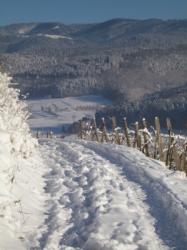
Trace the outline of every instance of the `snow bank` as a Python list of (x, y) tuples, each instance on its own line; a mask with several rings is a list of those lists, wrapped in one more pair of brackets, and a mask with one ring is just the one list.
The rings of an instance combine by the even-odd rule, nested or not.
[(33, 140), (29, 132), (29, 128), (26, 122), (28, 116), (28, 112), (24, 111), (26, 107), (24, 103), (19, 101), (18, 96), (20, 91), (8, 87), (12, 79), (5, 74), (0, 74), (0, 137), (6, 137), (5, 140), (9, 142), (9, 148), (12, 153), (16, 154), (20, 154), (25, 157), (28, 157), (31, 153), (37, 142)]
[(29, 128), (26, 122), (28, 115), (25, 104), (18, 99), (19, 91), (9, 87), (11, 79), (8, 75), (0, 73), (0, 138), (1, 142), (0, 147), (0, 249), (4, 250), (15, 249), (28, 249), (31, 245), (30, 241), (34, 246), (35, 232), (36, 228), (42, 223), (43, 219), (42, 209), (44, 201), (43, 195), (43, 190), (44, 184), (42, 178), (43, 171), (42, 170), (43, 163), (37, 149), (37, 141), (32, 138), (29, 131)]

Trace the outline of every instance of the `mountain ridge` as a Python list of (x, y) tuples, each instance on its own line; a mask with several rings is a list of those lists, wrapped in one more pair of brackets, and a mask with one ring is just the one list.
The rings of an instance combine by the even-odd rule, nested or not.
[[(120, 18), (106, 21), (101, 23), (85, 24), (72, 24), (68, 25), (58, 22), (36, 23), (12, 25), (4, 27), (0, 27), (0, 63), (5, 71), (9, 72), (13, 76), (14, 80), (20, 83), (21, 94), (30, 93), (30, 97), (43, 97), (47, 96), (58, 97), (94, 94), (101, 94), (113, 99), (117, 106), (135, 102), (140, 102), (146, 104), (144, 100), (147, 95), (153, 95), (159, 91), (172, 88), (179, 88), (186, 84), (187, 74), (187, 19), (181, 20), (172, 20), (150, 19), (146, 20), (126, 19)], [(171, 95), (170, 102), (176, 102), (175, 98)], [(184, 102), (187, 102), (184, 97)]]

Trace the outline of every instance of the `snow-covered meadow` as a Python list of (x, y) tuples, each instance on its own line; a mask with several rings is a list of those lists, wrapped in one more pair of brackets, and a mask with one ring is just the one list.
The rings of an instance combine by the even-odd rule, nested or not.
[(62, 127), (66, 128), (71, 124), (81, 119), (82, 117), (93, 118), (97, 109), (100, 109), (108, 105), (111, 105), (111, 101), (100, 96), (89, 95), (91, 96), (70, 97), (54, 99), (46, 99), (30, 100), (26, 101), (31, 115), (28, 121), (30, 126), (34, 130), (51, 130), (57, 133), (62, 133)]
[[(187, 250), (187, 180), (185, 173), (181, 172), (168, 170), (163, 163), (146, 157), (138, 150), (121, 145), (83, 141), (73, 138), (62, 139), (58, 138), (36, 140), (32, 138), (27, 122), (28, 115), (24, 104), (18, 100), (18, 93), (14, 90), (7, 87), (11, 80), (6, 74), (0, 74), (0, 135), (1, 139), (0, 150), (0, 250), (18, 250), (22, 249), (39, 250), (133, 250), (155, 250), (166, 249)], [(96, 97), (82, 97), (63, 100), (45, 100), (29, 101), (30, 109), (33, 113), (29, 122), (32, 128), (58, 127), (62, 124), (69, 124), (86, 115), (94, 115), (96, 105), (110, 105), (107, 101), (103, 103), (103, 99), (99, 101)]]

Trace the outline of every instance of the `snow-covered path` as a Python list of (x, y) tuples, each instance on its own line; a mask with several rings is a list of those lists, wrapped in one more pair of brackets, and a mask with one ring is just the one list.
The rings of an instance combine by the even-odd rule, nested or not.
[(99, 145), (95, 143), (89, 143), (77, 141), (71, 142), (67, 141), (63, 142), (59, 140), (43, 141), (41, 148), (47, 164), (50, 170), (45, 177), (46, 181), (46, 192), (48, 195), (48, 200), (46, 204), (47, 214), (45, 224), (38, 233), (39, 249), (48, 249), (52, 250), (63, 249), (91, 249), (89, 250), (112, 249), (122, 250), (135, 249), (186, 249), (187, 243), (187, 223), (184, 218), (187, 218), (186, 195), (176, 196), (173, 187), (178, 191), (177, 180), (186, 181), (182, 176), (174, 176), (167, 181), (168, 176), (172, 174), (167, 170), (161, 172), (163, 167), (155, 161), (146, 158), (140, 153), (127, 148), (113, 145)]
[(19, 102), (19, 93), (8, 87), (11, 79), (6, 74), (0, 74), (0, 124), (0, 136), (1, 140), (0, 149), (0, 250), (58, 250), (62, 249), (71, 250), (126, 250), (130, 249), (145, 250), (157, 250), (164, 249), (187, 250), (187, 179), (184, 173), (168, 171), (162, 163), (145, 157), (142, 153), (131, 148), (109, 144), (99, 144), (92, 142), (79, 141), (74, 138), (64, 141), (58, 139), (42, 140), (38, 148), (38, 142), (31, 136), (29, 128), (26, 122), (28, 114), (25, 110), (25, 105)]

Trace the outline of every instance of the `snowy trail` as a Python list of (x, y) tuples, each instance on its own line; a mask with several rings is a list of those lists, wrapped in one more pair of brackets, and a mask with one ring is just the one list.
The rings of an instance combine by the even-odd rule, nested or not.
[(147, 158), (140, 152), (134, 149), (112, 144), (100, 144), (92, 142), (80, 141), (72, 137), (65, 141), (60, 139), (42, 140), (39, 146), (37, 141), (31, 136), (29, 128), (26, 122), (27, 115), (24, 104), (19, 103), (19, 93), (9, 88), (10, 78), (6, 75), (0, 75), (0, 97), (2, 109), (0, 113), (0, 135), (1, 139), (0, 150), (0, 238), (0, 250), (23, 250), (27, 249), (34, 250), (145, 250), (173, 249), (178, 250), (187, 250), (187, 179), (184, 173), (170, 171), (160, 162)]
[(108, 145), (106, 144), (99, 148), (95, 144), (89, 143), (88, 144), (83, 142), (83, 145), (92, 150), (97, 154), (107, 159), (111, 162), (117, 164), (122, 174), (124, 174), (128, 180), (132, 181), (141, 186), (141, 188), (146, 194), (146, 202), (149, 206), (151, 215), (156, 219), (155, 230), (162, 240), (169, 245), (170, 249), (187, 249), (187, 206), (186, 183), (187, 185), (185, 174), (178, 172), (172, 172), (166, 168), (164, 164), (144, 156), (139, 151), (133, 152), (133, 149), (125, 148), (115, 145)]
[[(50, 171), (46, 176), (46, 192), (48, 195), (48, 200), (46, 206), (47, 210), (47, 218), (45, 224), (38, 233), (38, 239), (40, 243), (39, 249), (88, 249), (92, 250), (109, 249), (156, 249), (186, 249), (187, 238), (185, 229), (187, 228), (186, 222), (180, 218), (185, 215), (186, 210), (173, 196), (172, 198), (175, 203), (175, 210), (179, 204), (180, 206), (178, 213), (172, 209), (172, 203), (169, 199), (169, 195), (174, 193), (168, 191), (162, 196), (164, 186), (160, 184), (149, 186), (145, 179), (154, 184), (154, 180), (140, 169), (131, 170), (133, 166), (139, 164), (142, 166), (148, 163), (148, 159), (138, 155), (133, 159), (128, 158), (130, 155), (129, 149), (125, 148), (126, 155), (123, 153), (124, 147), (118, 148), (113, 145), (98, 145), (94, 143), (76, 142), (63, 142), (56, 140), (52, 141), (43, 141), (41, 149)], [(167, 211), (167, 205), (171, 205), (171, 212)], [(158, 206), (153, 209), (153, 202)], [(178, 225), (179, 219), (182, 225)], [(156, 164), (158, 168), (158, 163), (151, 163)], [(157, 186), (158, 190), (154, 190)], [(173, 218), (168, 218), (173, 215)], [(161, 231), (161, 224), (163, 228)]]

